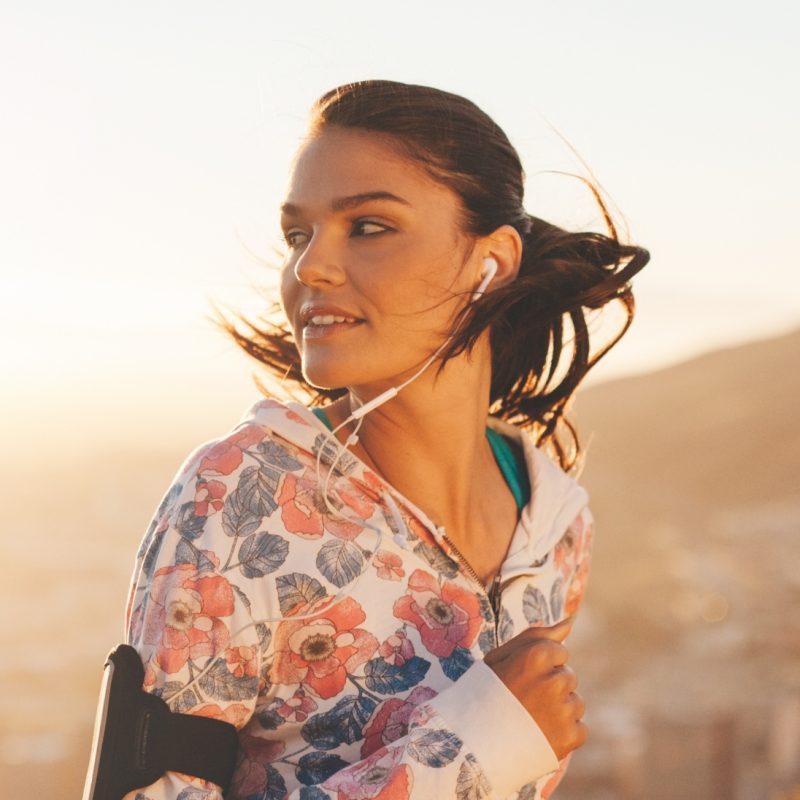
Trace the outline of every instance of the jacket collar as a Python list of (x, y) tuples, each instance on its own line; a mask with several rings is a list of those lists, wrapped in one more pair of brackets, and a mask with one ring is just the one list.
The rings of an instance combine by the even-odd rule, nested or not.
[[(523, 509), (500, 574), (501, 581), (535, 571), (565, 532), (567, 528), (588, 502), (588, 493), (543, 451), (537, 448), (531, 435), (501, 419), (489, 417), (489, 427), (519, 443), (522, 447), (531, 487), (531, 500)], [(245, 413), (240, 423), (264, 425), (282, 438), (310, 453), (314, 452), (320, 436), (329, 433), (329, 429), (308, 408), (297, 402), (282, 403), (266, 397), (252, 405)], [(388, 492), (414, 515), (434, 538), (438, 535), (437, 527), (427, 515), (348, 451), (349, 477), (380, 488), (380, 493)], [(328, 441), (339, 447), (338, 441), (331, 437)]]

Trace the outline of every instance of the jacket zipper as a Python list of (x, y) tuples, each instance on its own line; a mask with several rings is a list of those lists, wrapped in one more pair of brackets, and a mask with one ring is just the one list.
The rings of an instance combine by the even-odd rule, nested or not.
[(446, 533), (443, 528), (438, 528), (442, 538), (452, 550), (471, 579), (479, 586), (482, 593), (488, 598), (494, 617), (495, 641), (498, 641), (499, 609), (499, 590), (500, 586), (499, 575), (499, 571), (494, 577), (487, 591), (474, 569), (458, 548), (452, 541)]

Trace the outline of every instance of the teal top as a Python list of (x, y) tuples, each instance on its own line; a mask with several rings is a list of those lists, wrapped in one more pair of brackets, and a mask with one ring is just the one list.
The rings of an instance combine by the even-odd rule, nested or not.
[[(487, 427), (486, 434), (498, 465), (514, 497), (519, 511), (530, 501), (531, 490), (528, 474), (524, 464), (520, 464), (505, 437), (493, 430)], [(334, 429), (325, 411), (318, 407), (310, 410), (330, 429)]]

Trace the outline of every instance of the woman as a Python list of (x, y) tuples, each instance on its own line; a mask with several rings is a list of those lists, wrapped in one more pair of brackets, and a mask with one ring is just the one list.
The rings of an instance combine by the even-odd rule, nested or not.
[[(281, 308), (289, 325), (225, 327), (250, 354), (310, 392), (313, 408), (267, 398), (255, 404), (231, 433), (198, 447), (184, 462), (151, 524), (139, 554), (128, 612), (129, 638), (145, 664), (145, 688), (162, 696), (174, 711), (224, 719), (239, 728), (240, 753), (229, 798), (547, 798), (585, 737), (584, 707), (564, 642), (586, 586), (593, 523), (585, 492), (568, 473), (580, 456), (577, 438), (562, 414), (589, 367), (627, 330), (634, 312), (628, 279), (648, 262), (646, 250), (620, 244), (608, 217), (610, 234), (568, 233), (524, 212), (522, 165), (503, 132), (469, 100), (434, 89), (385, 81), (366, 81), (336, 88), (316, 102), (308, 135), (294, 162), (281, 222), (287, 248), (281, 274)], [(584, 313), (614, 300), (625, 305), (627, 323), (611, 344), (592, 352)], [(170, 771), (136, 798), (219, 798), (215, 785)], [(571, 359), (564, 370), (561, 347), (572, 342)]]

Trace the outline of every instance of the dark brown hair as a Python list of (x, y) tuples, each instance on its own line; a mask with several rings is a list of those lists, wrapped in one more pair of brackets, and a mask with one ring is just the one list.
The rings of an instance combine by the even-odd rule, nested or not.
[[(601, 209), (609, 235), (592, 232), (570, 232), (528, 214), (523, 207), (524, 174), (518, 154), (502, 130), (470, 100), (438, 89), (383, 80), (368, 80), (341, 86), (324, 94), (313, 106), (309, 133), (316, 136), (330, 126), (371, 131), (389, 136), (402, 153), (459, 196), (463, 205), (465, 233), (484, 237), (507, 223), (515, 228), (523, 240), (523, 253), (518, 278), (464, 306), (456, 320), (456, 333), (440, 356), (440, 371), (448, 359), (472, 347), (483, 331), (489, 328), (492, 357), (490, 413), (532, 431), (538, 445), (550, 448), (566, 471), (576, 466), (582, 453), (576, 429), (565, 417), (565, 410), (576, 389), (589, 370), (625, 333), (634, 317), (634, 300), (628, 280), (650, 261), (647, 250), (619, 242), (616, 227), (596, 185), (582, 177)], [(222, 316), (217, 321), (241, 347), (278, 377), (295, 383), (309, 394), (313, 405), (345, 395), (347, 388), (321, 389), (307, 384), (302, 375), (299, 355), (288, 324), (274, 321), (275, 302), (270, 315), (254, 323), (237, 314), (248, 330), (244, 333)], [(614, 300), (624, 307), (624, 321), (615, 336), (601, 348), (591, 348), (587, 311), (601, 308)], [(557, 375), (566, 346), (569, 364)]]

